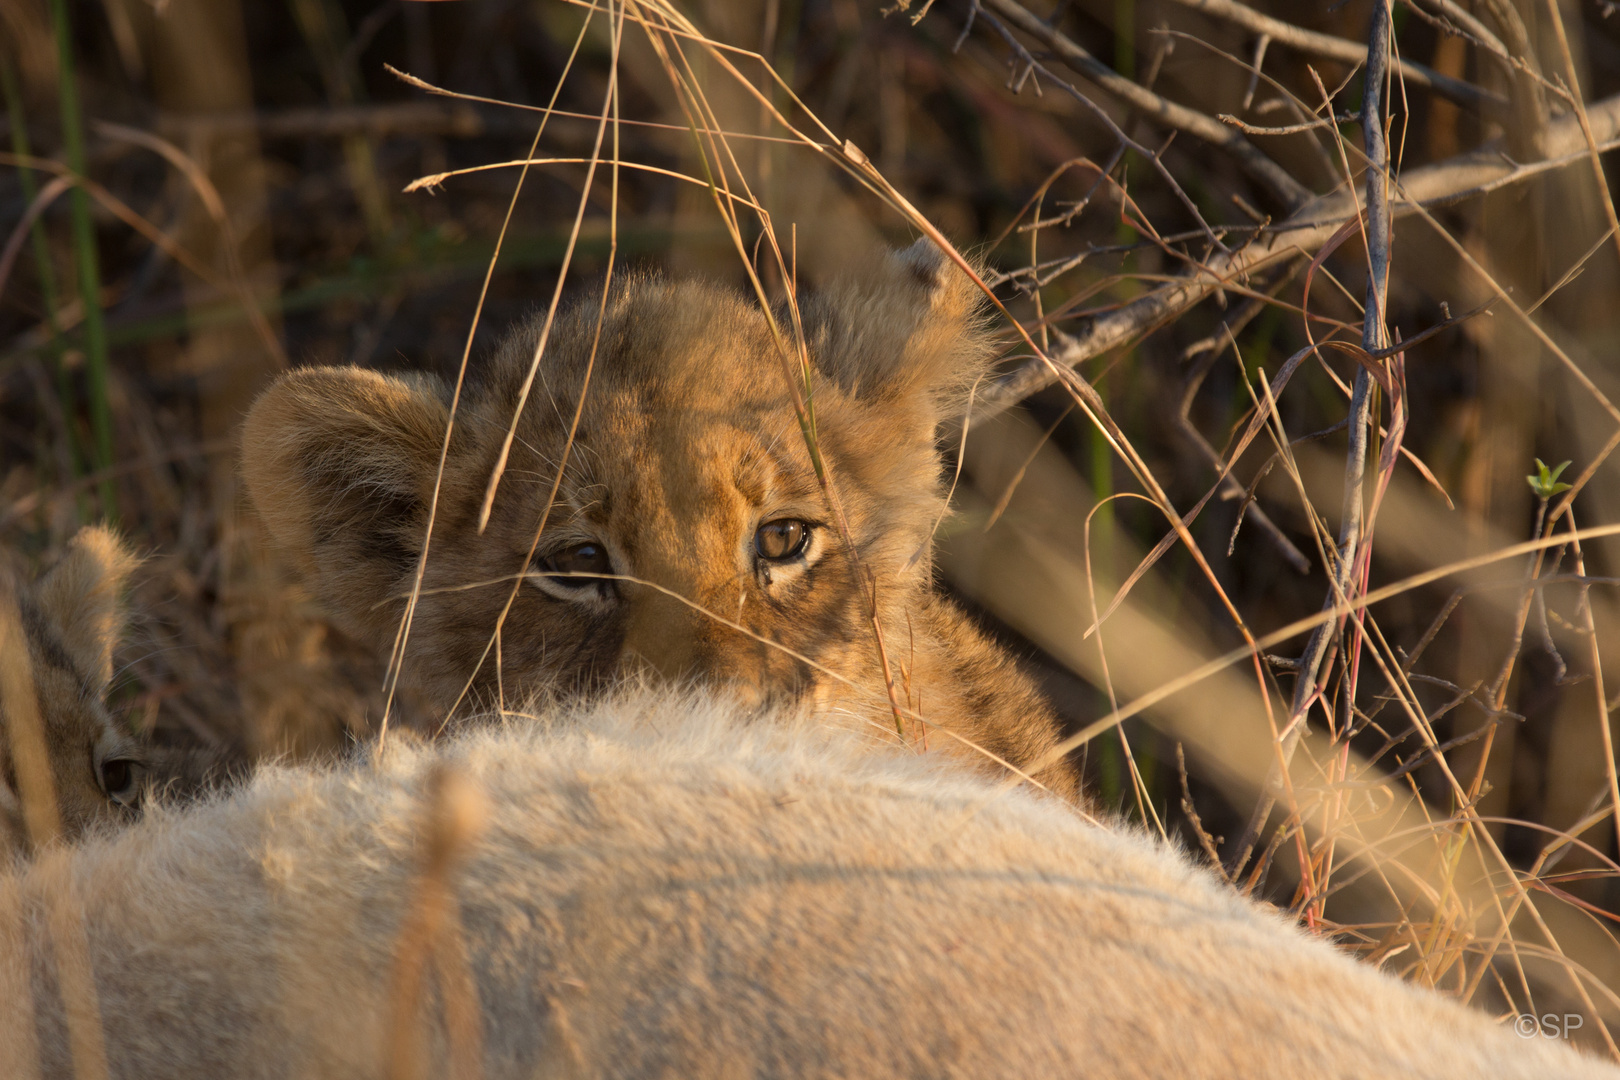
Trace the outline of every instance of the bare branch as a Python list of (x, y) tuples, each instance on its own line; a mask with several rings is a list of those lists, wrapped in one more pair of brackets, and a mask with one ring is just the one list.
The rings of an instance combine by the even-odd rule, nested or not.
[(1090, 54), (1085, 49), (1014, 0), (975, 0), (974, 8), (995, 12), (1009, 23), (1047, 46), (1065, 65), (1141, 112), (1146, 120), (1193, 135), (1224, 150), (1290, 211), (1310, 200), (1311, 192), (1233, 129), (1203, 113), (1171, 101), (1122, 76)]
[[(1266, 15), (1234, 0), (1174, 0), (1181, 5), (1236, 24), (1278, 45), (1354, 64), (1360, 64), (1366, 56), (1366, 47), (1361, 43), (1306, 29)], [(1455, 102), (1472, 108), (1502, 110), (1511, 104), (1503, 96), (1411, 61), (1402, 59), (1395, 64), (1406, 84), (1424, 87)]]
[[(1454, 0), (1404, 0), (1405, 5), (1427, 21), (1433, 21), (1449, 32), (1463, 36), (1500, 58), (1511, 60), (1511, 56), (1506, 47), (1493, 32)], [(1423, 8), (1432, 8), (1436, 14), (1432, 17), (1424, 14)]]
[[(1050, 81), (1066, 90), (1083, 107), (1108, 128), (1122, 146), (1136, 151), (1144, 157), (1201, 227), (1213, 246), (1225, 252), (1225, 247), (1204, 220), (1196, 204), (1181, 186), (1164, 163), (1162, 151), (1151, 150), (1130, 137), (1108, 112), (1072, 84), (1056, 76), (1016, 37), (1003, 21), (975, 6), (971, 13), (983, 15), (985, 24), (1000, 36), (1006, 45), (1014, 52), (1022, 66), (1022, 72), (1015, 83), (1008, 84), (1016, 94), (1029, 75), (1038, 72)], [(1168, 138), (1163, 147), (1170, 145)], [(970, 18), (968, 26), (974, 21)]]

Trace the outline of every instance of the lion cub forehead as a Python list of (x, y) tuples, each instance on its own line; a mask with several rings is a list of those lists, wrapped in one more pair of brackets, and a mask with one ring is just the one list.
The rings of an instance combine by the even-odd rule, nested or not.
[(673, 510), (701, 511), (718, 503), (735, 506), (739, 500), (755, 507), (780, 507), (816, 501), (819, 490), (803, 435), (791, 412), (761, 410), (734, 414), (710, 410), (625, 411), (578, 430), (570, 453), (564, 489), (582, 517), (611, 516), (615, 509), (634, 513), (660, 503)]
[(614, 282), (605, 307), (600, 292), (579, 298), (559, 314), (538, 363), (534, 354), (548, 323), (543, 312), (537, 312), (505, 338), (494, 359), (490, 397), (512, 397), (531, 373), (558, 395), (573, 397), (588, 378), (593, 388), (654, 386), (660, 394), (682, 397), (738, 388), (753, 381), (752, 370), (767, 365), (780, 383), (781, 369), (767, 318), (761, 310), (730, 289), (700, 281), (672, 281), (644, 274)]

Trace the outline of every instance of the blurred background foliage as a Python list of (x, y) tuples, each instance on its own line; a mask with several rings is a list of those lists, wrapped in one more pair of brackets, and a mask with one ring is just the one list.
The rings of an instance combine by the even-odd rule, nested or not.
[[(473, 344), (473, 365), (518, 316), (548, 301), (557, 280), (609, 79), (608, 20), (558, 0), (426, 4), (384, 0), (3, 0), (0, 27), (5, 103), (0, 218), (0, 541), (29, 561), (48, 562), (80, 523), (112, 518), (149, 554), (115, 700), (131, 725), (163, 742), (209, 746), (235, 759), (337, 752), (379, 720), (381, 665), (339, 634), (266, 549), (235, 485), (233, 429), (258, 389), (287, 365), (350, 363), (455, 375), (517, 175), (511, 167), (471, 172), (407, 194), (412, 179), (522, 158), (554, 93), (540, 156), (512, 217)], [(1363, 168), (1359, 114), (1371, 1), (1236, 4), (1214, 0), (697, 0), (681, 9), (706, 36), (768, 60), (728, 54), (752, 89), (694, 46), (691, 77), (728, 133), (737, 168), (796, 250), (801, 288), (918, 233), (894, 201), (837, 165), (845, 139), (930, 222), (982, 263), (1011, 313), (1053, 354), (1220, 249), (1240, 251)], [(1615, 652), (1614, 539), (1483, 564), (1400, 592), (1372, 608), (1369, 623), (1408, 676), (1397, 689), (1369, 660), (1349, 679), (1350, 632), (1334, 636), (1294, 799), (1272, 816), (1241, 881), (1412, 977), (1514, 1009), (1540, 993), (1614, 1020), (1619, 982), (1614, 786), (1602, 663)], [(1369, 261), (1359, 231), (1307, 272), (1312, 250), (1241, 275), (1176, 317), (1148, 321), (1078, 367), (1167, 499), (1183, 514), (1217, 489), (1187, 526), (1209, 570), (1176, 542), (1122, 595), (1120, 586), (1170, 530), (1108, 437), (1058, 384), (941, 437), (962, 475), (941, 545), (942, 582), (1036, 669), (1074, 731), (1261, 634), (1317, 612), (1330, 592), (1321, 551), (1342, 517), (1349, 350), (1309, 356), (1275, 404), (1290, 454), (1261, 437), (1219, 473), (1268, 379), (1314, 339), (1360, 340)], [(1620, 522), (1612, 454), (1620, 419), (1620, 247), (1576, 123), (1574, 101), (1591, 102), (1599, 144), (1620, 128), (1599, 106), (1620, 92), (1620, 20), (1602, 0), (1419, 0), (1391, 10), (1400, 72), (1389, 93), (1391, 167), (1401, 176), (1466, 160), (1512, 169), (1562, 147), (1567, 163), (1484, 193), (1466, 182), (1393, 230), (1387, 322), (1406, 350), (1404, 451), (1378, 507), (1368, 589), (1555, 531), (1526, 474), (1567, 459), (1579, 489), (1555, 529)], [(1270, 723), (1287, 721), (1302, 634), (1161, 701), (1078, 751), (1105, 803), (1228, 859), (1275, 760)], [(665, 171), (622, 171), (615, 208), (602, 172), (590, 194), (570, 278), (600, 274), (612, 242), (621, 261), (744, 283), (743, 269), (707, 189), (667, 174), (705, 175), (667, 68), (632, 26), (619, 69), (622, 159)], [(1428, 818), (1423, 838), (1351, 842), (1358, 798), (1374, 818), (1402, 799)], [(768, 114), (762, 97), (827, 148), (811, 150)], [(433, 96), (391, 74), (385, 64), (467, 97)], [(1010, 371), (1030, 351), (1008, 334)], [(1121, 595), (1100, 637), (1085, 631)], [(632, 11), (667, 24), (665, 4)]]

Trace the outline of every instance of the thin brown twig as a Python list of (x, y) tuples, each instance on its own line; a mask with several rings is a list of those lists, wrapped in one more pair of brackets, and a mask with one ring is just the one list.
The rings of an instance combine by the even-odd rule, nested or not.
[[(1198, 226), (1212, 247), (1225, 252), (1225, 246), (1204, 218), (1200, 209), (1167, 167), (1162, 157), (1175, 133), (1174, 129), (1158, 150), (1151, 149), (1134, 139), (1108, 112), (1068, 81), (1057, 76), (998, 18), (982, 12), (979, 6), (980, 0), (973, 0), (974, 11), (979, 13), (982, 22), (998, 35), (1003, 42), (1018, 58), (1028, 72), (1038, 72), (1046, 79), (1064, 90), (1112, 133), (1118, 145), (1133, 149), (1153, 168)], [(1123, 84), (1151, 93), (1126, 79)], [(1256, 156), (1260, 153), (1250, 147)]]
[(40, 189), (18, 220), (0, 253), (0, 295), (4, 294), (14, 263), (31, 231), (32, 226), (55, 199), (73, 187), (72, 179), (57, 175)]
[(1293, 210), (1307, 202), (1313, 194), (1271, 159), (1246, 141), (1242, 135), (1211, 117), (1169, 100), (1116, 73), (1063, 33), (1025, 8), (1018, 0), (972, 0), (975, 9), (992, 11), (1051, 50), (1066, 66), (1141, 112), (1145, 119), (1198, 137), (1230, 154), (1242, 168), (1263, 185), (1286, 209)]
[[(1299, 51), (1355, 64), (1363, 61), (1367, 55), (1365, 44), (1327, 34), (1309, 30), (1264, 14), (1235, 0), (1174, 0), (1179, 4), (1218, 19), (1236, 24), (1277, 44)], [(1419, 63), (1404, 59), (1395, 59), (1395, 66), (1406, 83), (1427, 88), (1459, 104), (1479, 109), (1500, 110), (1509, 106), (1507, 99), (1489, 90), (1439, 72)]]
[(212, 180), (195, 160), (166, 139), (152, 133), (128, 126), (98, 120), (92, 122), (92, 128), (103, 137), (140, 146), (161, 156), (183, 176), (196, 193), (218, 232), (225, 259), (227, 281), (237, 296), (254, 330), (277, 367), (283, 369), (291, 364), (260, 303), (256, 302), (240, 260), (239, 245), (223, 200)]
[(236, 446), (235, 436), (173, 448), (160, 454), (150, 455), (86, 474), (46, 495), (40, 491), (31, 492), (18, 498), (0, 512), (0, 528), (44, 505), (50, 505), (96, 487), (103, 481), (139, 472), (191, 457), (213, 456), (232, 452)]
[(99, 183), (75, 173), (59, 162), (34, 156), (0, 152), (0, 164), (37, 169), (53, 173), (84, 189), (89, 195), (168, 255), (224, 294), (238, 296), (242, 304), (251, 310), (258, 307), (259, 301), (250, 295), (244, 295), (231, 282), (222, 280), (213, 269)]

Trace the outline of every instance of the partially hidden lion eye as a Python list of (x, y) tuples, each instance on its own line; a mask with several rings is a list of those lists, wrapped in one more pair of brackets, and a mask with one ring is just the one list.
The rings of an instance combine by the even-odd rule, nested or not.
[(802, 555), (808, 543), (811, 533), (811, 526), (801, 520), (791, 519), (779, 519), (762, 524), (757, 530), (755, 537), (755, 550), (761, 558), (772, 561), (785, 561)]
[(552, 579), (558, 584), (568, 587), (582, 588), (595, 587), (601, 584), (601, 580), (588, 577), (571, 578), (560, 576), (572, 574), (607, 575), (613, 572), (612, 562), (604, 546), (594, 542), (586, 542), (556, 551), (538, 560), (536, 566), (540, 573), (548, 575), (560, 575)]
[(109, 799), (126, 806), (133, 805), (136, 800), (140, 766), (136, 761), (126, 758), (111, 758), (102, 762), (99, 768), (99, 778), (102, 789)]

